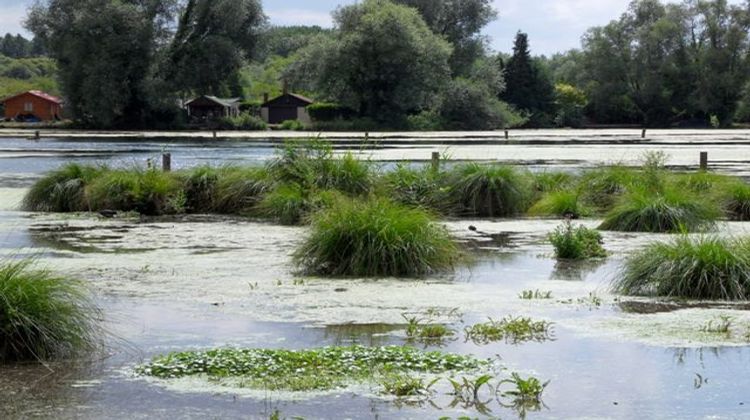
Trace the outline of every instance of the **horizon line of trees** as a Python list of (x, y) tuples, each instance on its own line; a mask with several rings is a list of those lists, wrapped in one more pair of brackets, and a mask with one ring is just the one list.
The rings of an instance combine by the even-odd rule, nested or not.
[(732, 6), (725, 0), (687, 0), (675, 5), (656, 0), (634, 0), (618, 19), (585, 32), (581, 48), (547, 57), (532, 55), (529, 37), (519, 30), (511, 55), (492, 53), (481, 30), (498, 16), (491, 0), (367, 0), (335, 10), (333, 29), (306, 26), (270, 27), (259, 0), (39, 0), (30, 10), (26, 26), (35, 35), (32, 42), (7, 34), (0, 43), (0, 55), (18, 58), (47, 53), (57, 63), (57, 79), (75, 120), (92, 127), (148, 127), (181, 125), (179, 103), (194, 95), (240, 96), (253, 102), (265, 93), (278, 94), (284, 84), (321, 102), (321, 128), (368, 129), (380, 128), (439, 129), (496, 129), (506, 127), (574, 127), (590, 124), (636, 124), (647, 126), (704, 125), (725, 126), (750, 119), (750, 0)]

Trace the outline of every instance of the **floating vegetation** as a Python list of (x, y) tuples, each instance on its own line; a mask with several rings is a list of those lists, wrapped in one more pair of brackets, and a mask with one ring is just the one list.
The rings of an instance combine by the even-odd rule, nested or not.
[(457, 202), (457, 214), (466, 216), (487, 217), (505, 217), (523, 213), (528, 207), (531, 196), (531, 184), (527, 175), (523, 174), (513, 167), (500, 165), (482, 165), (474, 163), (457, 166), (450, 175), (451, 179), (451, 195)]
[(455, 331), (442, 324), (428, 323), (431, 322), (431, 318), (423, 319), (418, 316), (413, 316), (406, 314), (401, 314), (407, 323), (406, 334), (410, 340), (416, 340), (428, 343), (439, 343), (451, 337), (455, 336)]
[(33, 261), (29, 260), (0, 263), (0, 362), (25, 361), (58, 359), (69, 358), (81, 352), (93, 350), (97, 345), (99, 311), (90, 299), (82, 282), (56, 275), (48, 271), (33, 268)]
[(296, 252), (295, 257), (297, 264), (309, 273), (330, 276), (356, 276), (371, 277), (394, 276), (419, 276), (453, 269), (462, 255), (446, 229), (436, 224), (430, 215), (424, 211), (405, 207), (383, 199), (371, 199), (366, 201), (340, 200), (333, 206), (312, 216), (312, 232)]
[(733, 301), (747, 299), (750, 291), (750, 243), (746, 240), (723, 239), (710, 236), (693, 237), (681, 236), (667, 243), (654, 243), (628, 257), (614, 284), (614, 290), (621, 294), (639, 296)]
[(731, 328), (733, 321), (733, 317), (722, 315), (717, 318), (709, 321), (701, 328), (701, 332), (716, 334), (731, 335)]
[(578, 226), (574, 226), (570, 221), (567, 221), (549, 235), (549, 239), (554, 247), (556, 258), (568, 260), (582, 260), (596, 258), (603, 258), (607, 256), (607, 251), (602, 247), (603, 239), (600, 233), (595, 230), (586, 227), (582, 225)]
[(369, 382), (378, 376), (396, 375), (410, 373), (422, 373), (439, 374), (449, 372), (471, 371), (487, 367), (490, 362), (466, 356), (437, 352), (425, 352), (409, 347), (371, 347), (353, 346), (349, 347), (328, 347), (311, 350), (226, 349), (192, 352), (175, 353), (155, 358), (152, 362), (137, 369), (139, 374), (165, 379), (201, 375), (217, 381), (227, 378), (240, 379), (243, 386), (248, 388), (270, 390), (301, 391), (331, 390), (344, 387), (351, 383)]
[(508, 316), (499, 321), (491, 319), (488, 322), (466, 327), (465, 332), (466, 340), (471, 341), (477, 344), (488, 344), (493, 342), (502, 341), (512, 344), (518, 344), (531, 341), (542, 342), (552, 339), (552, 323), (545, 321), (535, 321), (530, 318)]
[(700, 197), (691, 192), (672, 187), (666, 187), (656, 191), (649, 188), (632, 188), (627, 194), (620, 198), (615, 206), (606, 216), (599, 229), (613, 231), (664, 233), (697, 232), (703, 231), (712, 227), (722, 212), (714, 202)]
[[(549, 381), (542, 383), (538, 378), (530, 377), (525, 379), (516, 373), (512, 373), (511, 378), (501, 381), (498, 386), (497, 392), (500, 398), (504, 398), (510, 401), (507, 403), (501, 403), (504, 407), (512, 408), (518, 412), (523, 419), (528, 411), (532, 412), (541, 410), (543, 403), (542, 396), (546, 388), (549, 384)], [(505, 385), (509, 385), (511, 389), (503, 390)]]
[(385, 394), (402, 398), (405, 397), (423, 397), (433, 395), (432, 388), (441, 378), (435, 378), (429, 381), (422, 377), (407, 375), (409, 374), (392, 374), (385, 377), (378, 382), (382, 387)]
[(519, 294), (519, 298), (523, 300), (543, 300), (552, 299), (552, 291), (528, 290), (524, 290)]

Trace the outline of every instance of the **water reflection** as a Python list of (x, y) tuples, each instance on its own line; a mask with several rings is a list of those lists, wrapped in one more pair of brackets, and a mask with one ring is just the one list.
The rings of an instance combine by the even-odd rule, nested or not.
[(550, 276), (550, 280), (567, 281), (578, 281), (583, 282), (593, 273), (597, 272), (602, 267), (607, 265), (607, 260), (597, 259), (596, 260), (574, 261), (557, 261)]

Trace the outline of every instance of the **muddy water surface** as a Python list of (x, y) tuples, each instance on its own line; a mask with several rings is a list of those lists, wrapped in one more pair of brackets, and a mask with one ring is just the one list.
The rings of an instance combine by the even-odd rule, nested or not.
[[(426, 347), (496, 359), (501, 380), (512, 371), (550, 381), (540, 411), (525, 413), (531, 418), (750, 418), (750, 345), (750, 314), (746, 305), (699, 302), (677, 303), (615, 297), (607, 287), (626, 254), (646, 243), (668, 238), (662, 235), (604, 234), (611, 257), (604, 263), (556, 264), (544, 238), (559, 222), (539, 220), (445, 221), (475, 258), (454, 274), (418, 280), (386, 279), (377, 280), (304, 278), (296, 275), (289, 253), (305, 234), (305, 228), (286, 228), (244, 219), (207, 217), (102, 219), (91, 215), (41, 215), (15, 211), (23, 195), (23, 171), (3, 166), (0, 172), (12, 173), (0, 187), (0, 253), (9, 258), (36, 255), (40, 264), (88, 281), (106, 315), (107, 351), (95, 360), (68, 365), (0, 367), (0, 418), (267, 418), (278, 410), (286, 418), (363, 418), (516, 417), (520, 414), (485, 395), (486, 406), (453, 404), (446, 381), (438, 384), (435, 399), (408, 403), (382, 397), (376, 388), (367, 386), (314, 395), (248, 391), (197, 380), (165, 382), (138, 378), (133, 367), (153, 356), (172, 351), (226, 346), (300, 348), (351, 344), (376, 345), (407, 344), (403, 313), (421, 314), (436, 308), (446, 315), (436, 320), (456, 329), (456, 338)], [(463, 340), (465, 326), (510, 314), (554, 322), (552, 339), (535, 343), (481, 345)], [(703, 325), (722, 316), (731, 316), (733, 323), (731, 335), (701, 332)], [(551, 291), (552, 299), (526, 301), (518, 297), (523, 290)], [(722, 224), (720, 235), (743, 235), (750, 229), (746, 224)], [(34, 156), (39, 169), (55, 164)], [(467, 230), (473, 224), (481, 234)], [(595, 227), (596, 220), (582, 222)], [(207, 153), (197, 147), (196, 155)]]

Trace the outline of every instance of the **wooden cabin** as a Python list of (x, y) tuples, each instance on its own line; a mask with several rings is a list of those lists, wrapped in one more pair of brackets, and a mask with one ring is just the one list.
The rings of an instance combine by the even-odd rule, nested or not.
[(4, 107), (4, 118), (8, 120), (34, 122), (60, 120), (62, 116), (63, 101), (59, 98), (38, 90), (32, 90), (24, 92), (0, 101)]
[(240, 98), (220, 98), (213, 96), (204, 95), (190, 101), (185, 104), (190, 120), (197, 121), (209, 121), (218, 119), (224, 117), (236, 117), (240, 115)]
[(288, 120), (297, 120), (306, 124), (310, 124), (311, 120), (306, 108), (310, 105), (314, 103), (314, 101), (301, 95), (290, 93), (285, 93), (280, 96), (270, 100), (266, 99), (261, 106), (261, 117), (266, 123), (273, 124), (279, 124)]

